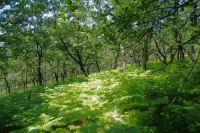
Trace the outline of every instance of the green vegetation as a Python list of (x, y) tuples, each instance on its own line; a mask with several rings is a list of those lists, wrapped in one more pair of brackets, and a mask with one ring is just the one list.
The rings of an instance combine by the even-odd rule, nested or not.
[(47, 133), (49, 132), (100, 133), (200, 133), (200, 60), (200, 0), (0, 0), (0, 133)]
[[(8, 96), (1, 96), (0, 101), (1, 112), (0, 121), (0, 130), (4, 132), (10, 131), (11, 133), (26, 132), (78, 132), (92, 133), (99, 132), (114, 133), (119, 132), (126, 133), (130, 132), (139, 133), (190, 133), (198, 133), (200, 130), (200, 99), (199, 94), (200, 80), (200, 65), (198, 64), (189, 79), (182, 91), (179, 91), (183, 83), (183, 81), (191, 67), (186, 65), (178, 64), (172, 64), (166, 67), (157, 63), (148, 63), (149, 69), (145, 74), (141, 69), (133, 65), (128, 65), (125, 73), (119, 68), (112, 70), (106, 70), (99, 73), (92, 73), (88, 78), (80, 76), (72, 78), (63, 83), (56, 85), (56, 84), (45, 87), (45, 89), (36, 89), (29, 104), (28, 97), (29, 92), (15, 92)], [(178, 96), (177, 100), (172, 105), (171, 102), (175, 96)]]

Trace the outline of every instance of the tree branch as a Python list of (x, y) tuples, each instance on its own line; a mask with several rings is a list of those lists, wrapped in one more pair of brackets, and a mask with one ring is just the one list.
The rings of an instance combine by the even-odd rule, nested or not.
[[(194, 63), (187, 76), (184, 80), (182, 86), (179, 91), (180, 93), (183, 88), (189, 77), (191, 73), (195, 67), (198, 60), (199, 59), (200, 51), (199, 52), (197, 58)], [(171, 103), (172, 105), (174, 103), (178, 96), (175, 96)]]
[(200, 31), (197, 35), (193, 36), (187, 41), (182, 44), (185, 45), (187, 44), (198, 37), (199, 35), (200, 37)]
[(69, 55), (75, 62), (79, 64), (79, 62), (72, 54), (69, 50), (66, 43), (64, 41), (60, 36), (60, 39), (63, 44), (65, 49)]

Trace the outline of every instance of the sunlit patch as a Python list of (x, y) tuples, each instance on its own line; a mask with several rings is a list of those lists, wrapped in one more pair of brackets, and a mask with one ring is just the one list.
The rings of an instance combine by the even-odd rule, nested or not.
[(107, 120), (112, 123), (124, 123), (124, 121), (122, 117), (124, 115), (122, 115), (116, 110), (112, 110), (114, 111), (111, 111), (104, 113), (104, 116), (102, 118)]
[(57, 118), (48, 122), (43, 125), (43, 128), (51, 127), (53, 124), (63, 119), (62, 116), (61, 118)]
[(119, 82), (115, 82), (111, 84), (110, 87), (113, 88), (117, 86), (118, 84), (119, 86)]
[(40, 128), (41, 127), (28, 127), (28, 130), (29, 132)]
[(93, 106), (96, 105), (100, 103), (99, 101), (99, 97), (96, 95), (92, 96), (87, 97), (87, 100), (83, 100), (83, 105), (85, 105), (90, 106), (94, 111)]

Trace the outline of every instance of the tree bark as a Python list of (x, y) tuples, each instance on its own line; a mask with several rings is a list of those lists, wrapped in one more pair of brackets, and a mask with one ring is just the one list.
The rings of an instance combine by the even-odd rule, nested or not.
[[(167, 64), (167, 56), (164, 51), (162, 52), (161, 49), (159, 48), (158, 42), (156, 40), (153, 41), (155, 42), (157, 50), (158, 51), (159, 55), (157, 55), (159, 59), (163, 64)], [(161, 59), (160, 56), (164, 59)], [(163, 46), (163, 47), (165, 47)], [(159, 56), (159, 55), (161, 55)], [(163, 48), (164, 49), (164, 48)]]
[(88, 72), (85, 68), (84, 63), (83, 65), (82, 59), (80, 53), (78, 49), (75, 49), (77, 57), (78, 57), (78, 63), (81, 69), (81, 70), (86, 77), (89, 75)]
[(95, 60), (96, 67), (98, 71), (99, 72), (100, 72), (100, 68), (98, 60)]
[(55, 71), (54, 73), (55, 79), (58, 85), (58, 80), (59, 80), (58, 76), (58, 72)]
[(28, 82), (28, 68), (25, 75), (25, 87), (27, 90)]
[(82, 61), (82, 59), (80, 53), (78, 49), (75, 49), (76, 54), (78, 59), (77, 60), (74, 56), (69, 50), (66, 43), (64, 41), (60, 36), (60, 40), (64, 46), (65, 49), (68, 54), (79, 66), (83, 74), (84, 74), (87, 78), (88, 74)]
[(56, 81), (58, 85), (59, 79), (59, 67), (60, 61), (61, 60), (57, 59), (57, 69), (55, 69), (55, 73), (54, 71)]
[(114, 68), (115, 70), (118, 66), (118, 61), (117, 61), (119, 57), (120, 50), (117, 50), (117, 54), (114, 61)]
[[(193, 0), (191, 7), (192, 5), (193, 10), (191, 11), (190, 16), (191, 26), (195, 28), (196, 28), (197, 24), (198, 17), (197, 12), (197, 6), (198, 8), (197, 2), (194, 2)], [(194, 60), (194, 57), (193, 57), (195, 53), (194, 46), (190, 46), (190, 50), (188, 51), (189, 61), (191, 65)], [(193, 33), (192, 38), (196, 36), (194, 35)], [(195, 38), (194, 41), (191, 42), (195, 43)]]
[(66, 65), (67, 57), (64, 59), (63, 65), (63, 69), (62, 80), (64, 81), (67, 75)]
[(127, 71), (126, 70), (126, 57), (124, 48), (122, 44), (122, 43), (119, 44), (121, 51), (122, 56), (122, 60), (123, 72)]
[(194, 46), (192, 46), (191, 45), (190, 50), (187, 51), (187, 53), (189, 57), (189, 64), (191, 65), (193, 63), (194, 59), (193, 55), (195, 54)]
[(38, 60), (38, 68), (37, 66), (38, 74), (38, 82), (40, 86), (43, 86), (42, 79), (41, 67), (42, 59), (42, 48), (38, 41), (36, 41), (37, 50)]
[(143, 70), (146, 71), (147, 70), (146, 63), (147, 65), (148, 52), (147, 54), (148, 50), (147, 52), (148, 47), (147, 44), (148, 46), (147, 39), (147, 35), (145, 35), (144, 38), (143, 53), (142, 62), (143, 66)]
[(29, 103), (29, 105), (31, 100), (32, 94), (32, 89), (31, 87), (28, 98)]
[(133, 47), (132, 51), (133, 57), (132, 55), (133, 59), (133, 62), (137, 65), (138, 62), (137, 61), (135, 51), (135, 47)]
[(41, 67), (41, 61), (40, 60), (42, 59), (39, 58), (38, 66), (37, 70), (38, 68), (38, 82), (40, 86), (44, 85), (42, 84), (42, 80)]
[(45, 84), (46, 86), (47, 84), (47, 79), (48, 81), (47, 76), (47, 65), (46, 67), (47, 63), (45, 58), (44, 64), (45, 62), (44, 67), (44, 72), (43, 77), (43, 81)]
[(7, 80), (7, 76), (8, 75), (4, 74), (4, 78), (7, 88), (8, 93), (12, 92), (11, 91), (9, 81)]
[[(174, 28), (173, 30), (174, 38), (176, 42), (177, 48), (178, 46), (177, 53), (177, 59), (183, 63), (184, 59), (184, 53), (183, 49), (184, 50), (182, 42), (182, 36), (178, 30), (178, 28)], [(174, 14), (173, 22), (173, 26), (176, 27), (177, 27), (178, 15), (179, 11), (178, 13), (177, 7), (179, 7), (179, 0), (175, 0), (174, 4), (174, 8), (176, 11)]]

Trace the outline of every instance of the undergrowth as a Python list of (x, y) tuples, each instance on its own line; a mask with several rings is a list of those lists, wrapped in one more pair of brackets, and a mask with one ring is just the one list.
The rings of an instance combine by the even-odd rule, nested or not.
[[(184, 80), (191, 67), (190, 65), (175, 64), (171, 64), (164, 68), (161, 64), (151, 62), (153, 63), (148, 64), (148, 70), (145, 74), (141, 68), (133, 65), (128, 65), (126, 73), (122, 73), (121, 68), (114, 69), (92, 74), (87, 78), (80, 76), (69, 79), (57, 85), (56, 83), (44, 88), (37, 89), (33, 89), (32, 100), (31, 98), (30, 104), (28, 100), (29, 91), (12, 93), (9, 95), (2, 95), (0, 98), (0, 129), (1, 133), (7, 132), (16, 133), (21, 133), (28, 132), (32, 133), (43, 132), (61, 133), (65, 132), (88, 133), (94, 133), (99, 132), (104, 133), (200, 133), (200, 127), (200, 67), (198, 64), (182, 90), (180, 90)], [(172, 105), (171, 103), (174, 97), (178, 97)]]

